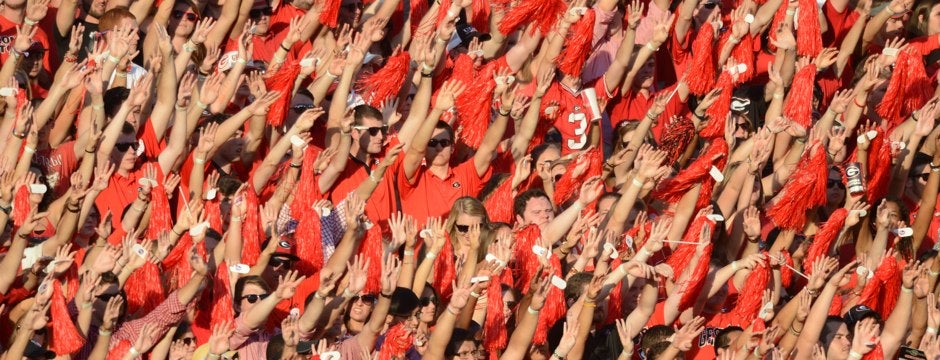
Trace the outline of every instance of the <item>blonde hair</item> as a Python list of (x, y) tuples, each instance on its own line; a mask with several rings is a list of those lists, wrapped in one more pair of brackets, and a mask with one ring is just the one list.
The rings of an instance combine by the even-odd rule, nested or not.
[(467, 215), (481, 218), (480, 229), (480, 246), (478, 250), (478, 260), (482, 260), (486, 253), (490, 238), (489, 219), (486, 209), (482, 202), (475, 198), (467, 196), (463, 196), (455, 201), (445, 223), (445, 227), (450, 237), (451, 244), (455, 249), (457, 248), (456, 237), (456, 223), (458, 215)]

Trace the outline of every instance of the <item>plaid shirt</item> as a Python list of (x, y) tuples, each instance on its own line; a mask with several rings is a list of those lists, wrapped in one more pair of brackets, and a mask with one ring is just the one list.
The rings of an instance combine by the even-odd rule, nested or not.
[(125, 340), (133, 344), (140, 333), (145, 324), (156, 324), (159, 330), (158, 335), (162, 338), (171, 327), (180, 322), (186, 314), (187, 305), (180, 302), (178, 295), (178, 291), (174, 291), (158, 306), (144, 317), (126, 322), (120, 325), (118, 329), (112, 336), (110, 340), (109, 348), (116, 346), (120, 341)]

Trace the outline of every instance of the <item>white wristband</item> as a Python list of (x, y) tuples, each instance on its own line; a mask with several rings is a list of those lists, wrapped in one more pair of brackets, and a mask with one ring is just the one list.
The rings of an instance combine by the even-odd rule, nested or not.
[(427, 252), (425, 256), (426, 259), (432, 260), (436, 259), (437, 255), (436, 253), (432, 252)]
[(926, 330), (926, 333), (933, 334), (937, 334), (937, 329), (932, 327), (928, 327)]

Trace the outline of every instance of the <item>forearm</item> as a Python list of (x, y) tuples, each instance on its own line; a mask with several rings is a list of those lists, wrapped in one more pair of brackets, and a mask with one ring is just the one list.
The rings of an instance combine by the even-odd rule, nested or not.
[(519, 313), (521, 313), (522, 317), (515, 329), (512, 333), (506, 349), (498, 360), (521, 360), (525, 358), (527, 354), (536, 329), (539, 313), (537, 312), (533, 313), (527, 309), (523, 311), (520, 309)]
[[(241, 74), (242, 75), (248, 59), (238, 58), (232, 68), (224, 79), (220, 88), (218, 98), (209, 106), (211, 113), (219, 113), (223, 112), (228, 104), (231, 100), (237, 88)], [(285, 94), (281, 96), (287, 96)]]
[(27, 241), (25, 236), (13, 235), (12, 244), (8, 250), (2, 261), (0, 261), (0, 294), (7, 294), (19, 271), (24, 252), (27, 246)]

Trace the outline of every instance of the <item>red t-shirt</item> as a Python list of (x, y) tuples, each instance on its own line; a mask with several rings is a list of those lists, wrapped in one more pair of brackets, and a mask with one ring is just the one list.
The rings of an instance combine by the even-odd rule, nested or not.
[[(630, 120), (635, 121), (644, 119), (649, 109), (653, 104), (656, 96), (661, 92), (671, 93), (675, 90), (675, 86), (650, 93), (647, 97), (632, 88), (624, 92), (622, 96), (616, 98), (610, 106), (610, 118), (612, 126), (615, 127), (621, 122)], [(686, 114), (689, 112), (687, 105), (681, 101), (677, 93), (672, 96), (666, 106), (664, 111), (659, 117), (656, 125), (651, 129), (656, 140), (660, 141), (663, 129), (668, 123), (672, 116)]]
[(45, 175), (46, 182), (51, 188), (55, 197), (57, 198), (64, 194), (68, 189), (70, 185), (70, 176), (74, 172), (78, 165), (78, 160), (75, 155), (74, 148), (75, 142), (72, 141), (61, 144), (56, 149), (47, 149), (38, 151), (34, 154), (33, 163), (39, 166)]
[[(16, 36), (17, 32), (16, 28), (17, 24), (3, 16), (0, 16), (0, 63), (4, 63), (7, 59), (12, 49)], [(50, 59), (57, 54), (55, 47), (51, 45), (49, 38), (49, 33), (43, 25), (48, 23), (45, 21), (49, 16), (48, 14), (47, 17), (36, 25), (37, 31), (33, 39), (34, 43), (38, 42), (46, 51), (43, 57), (43, 69), (50, 75), (54, 74), (51, 64)], [(52, 18), (55, 19), (55, 14), (50, 11)]]
[(823, 12), (829, 25), (829, 31), (822, 34), (824, 47), (832, 47), (839, 48), (846, 35), (850, 30), (859, 17), (858, 12), (852, 10), (851, 7), (848, 7), (840, 13), (832, 6), (830, 1), (826, 1), (822, 9)]
[(442, 179), (430, 172), (427, 166), (423, 165), (419, 166), (415, 176), (415, 184), (409, 184), (402, 169), (399, 167), (398, 182), (398, 187), (402, 201), (402, 209), (415, 218), (418, 224), (424, 224), (428, 218), (433, 217), (446, 216), (450, 211), (452, 206), (457, 199), (464, 196), (476, 197), (487, 182), (492, 172), (490, 167), (482, 177), (478, 175), (472, 158), (455, 167), (451, 167), (446, 178)]

